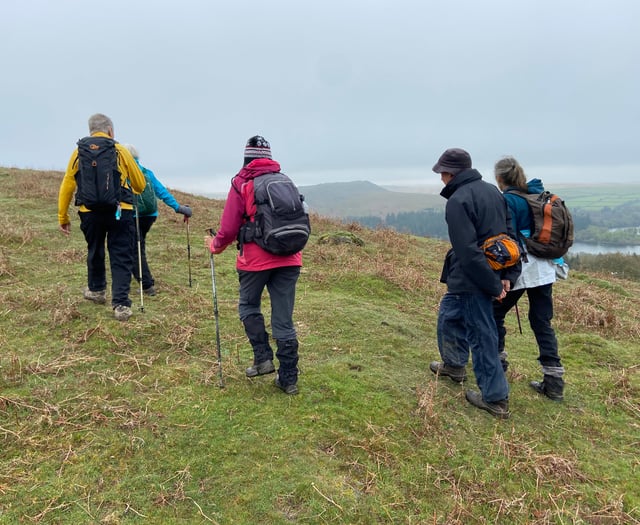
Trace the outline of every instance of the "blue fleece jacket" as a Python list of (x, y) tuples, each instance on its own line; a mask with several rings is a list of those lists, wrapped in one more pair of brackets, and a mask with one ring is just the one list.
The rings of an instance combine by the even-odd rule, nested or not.
[[(168, 206), (177, 212), (179, 205), (177, 201), (161, 182), (157, 179), (152, 171), (141, 165), (138, 159), (135, 160), (148, 181), (152, 184), (156, 197), (164, 202)], [(148, 216), (158, 216), (158, 211), (147, 215)]]
[[(508, 192), (511, 190), (522, 191), (518, 188), (510, 187), (504, 190), (504, 197), (511, 211), (512, 223), (514, 231), (521, 233), (524, 237), (529, 237), (533, 223), (533, 216), (527, 201), (522, 197), (516, 194)], [(527, 184), (527, 193), (532, 194), (538, 194), (544, 191), (543, 182), (539, 179), (535, 178), (530, 180)]]

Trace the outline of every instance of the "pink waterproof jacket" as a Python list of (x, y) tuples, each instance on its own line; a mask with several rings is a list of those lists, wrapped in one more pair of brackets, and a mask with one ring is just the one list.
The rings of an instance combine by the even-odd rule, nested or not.
[[(260, 158), (249, 163), (233, 178), (221, 219), (220, 228), (211, 244), (210, 249), (213, 253), (220, 253), (229, 245), (237, 240), (238, 234), (247, 217), (254, 217), (256, 210), (253, 194), (253, 179), (267, 173), (275, 173), (280, 171), (280, 164), (270, 159)], [(302, 253), (284, 256), (269, 253), (253, 242), (244, 243), (242, 252), (237, 255), (236, 266), (237, 270), (258, 271), (287, 266), (302, 266)]]

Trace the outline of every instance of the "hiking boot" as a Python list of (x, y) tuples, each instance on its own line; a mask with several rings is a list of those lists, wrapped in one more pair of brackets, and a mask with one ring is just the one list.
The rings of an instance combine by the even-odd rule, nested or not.
[(274, 382), (277, 387), (287, 394), (291, 395), (295, 395), (299, 393), (298, 389), (297, 384), (292, 384), (285, 386), (282, 385), (279, 380), (279, 375), (276, 375), (275, 381)]
[(143, 293), (146, 295), (151, 296), (155, 296), (156, 294), (156, 290), (154, 286), (153, 285), (151, 286), (143, 289)]
[(92, 291), (87, 288), (84, 289), (83, 296), (84, 298), (97, 304), (106, 304), (106, 290), (98, 291)]
[(272, 360), (268, 360), (257, 364), (252, 365), (251, 367), (247, 368), (245, 372), (248, 378), (269, 374), (275, 372), (275, 368)]
[(564, 380), (562, 378), (544, 375), (542, 382), (534, 381), (530, 381), (530, 385), (537, 393), (544, 395), (550, 399), (557, 402), (563, 401)]
[(121, 321), (127, 321), (132, 315), (132, 309), (128, 306), (123, 305), (119, 305), (114, 308), (114, 316), (116, 320)]
[(507, 399), (491, 403), (484, 401), (481, 393), (467, 389), (465, 396), (468, 402), (476, 407), (487, 411), (495, 417), (502, 419), (506, 419), (510, 417)]
[(444, 364), (437, 361), (434, 361), (430, 363), (429, 367), (432, 372), (438, 376), (446, 376), (450, 378), (453, 382), (461, 383), (466, 380), (466, 374), (465, 367), (455, 367)]

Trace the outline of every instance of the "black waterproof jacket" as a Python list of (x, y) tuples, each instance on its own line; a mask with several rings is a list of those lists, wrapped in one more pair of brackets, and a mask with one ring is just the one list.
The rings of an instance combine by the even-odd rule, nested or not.
[(467, 169), (454, 177), (441, 191), (441, 195), (447, 199), (445, 214), (452, 249), (447, 253), (441, 278), (450, 293), (482, 293), (495, 297), (501, 293), (502, 289), (501, 279), (508, 279), (513, 286), (520, 272), (521, 264), (502, 271), (493, 270), (488, 263), (482, 249), (483, 242), (489, 237), (502, 233), (513, 234), (511, 217), (505, 199), (497, 187), (482, 180), (481, 174), (476, 169)]

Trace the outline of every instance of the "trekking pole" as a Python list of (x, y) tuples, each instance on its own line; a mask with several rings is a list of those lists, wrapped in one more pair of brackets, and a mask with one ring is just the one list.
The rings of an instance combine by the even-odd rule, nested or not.
[[(224, 385), (222, 371), (221, 348), (220, 339), (219, 322), (219, 318), (215, 272), (214, 254), (210, 252), (210, 262), (212, 282), (213, 303), (216, 333), (217, 360), (219, 369), (219, 384), (220, 388), (224, 388)], [(215, 231), (210, 228), (206, 230), (209, 235), (215, 236)]]
[(144, 313), (144, 300), (142, 272), (141, 245), (141, 238), (139, 222), (138, 206), (137, 201), (138, 197), (136, 196), (134, 199), (134, 205), (136, 228), (137, 243), (138, 259), (138, 270), (140, 298), (140, 311)]
[(517, 318), (519, 332), (522, 336), (522, 328), (519, 311), (517, 301), (515, 304), (515, 310)]
[(190, 238), (189, 219), (185, 214), (184, 219), (185, 224), (186, 222), (187, 242), (188, 265), (189, 287), (192, 287), (192, 283), (191, 262), (191, 255)]

